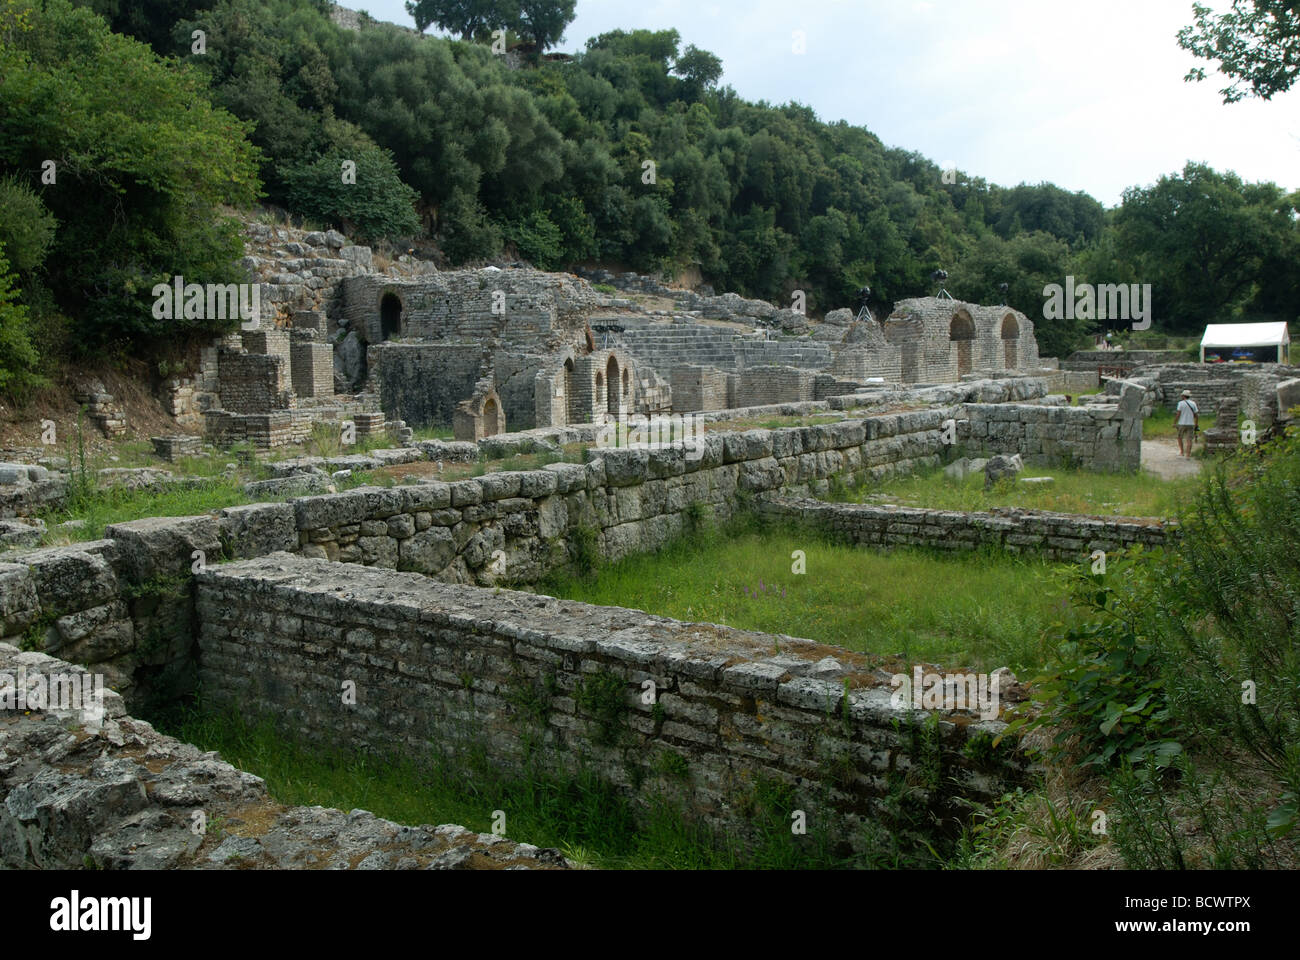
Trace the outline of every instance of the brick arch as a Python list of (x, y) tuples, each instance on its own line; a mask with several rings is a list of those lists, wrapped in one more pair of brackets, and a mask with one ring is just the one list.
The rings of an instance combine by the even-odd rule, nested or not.
[(616, 416), (620, 413), (619, 368), (618, 359), (610, 353), (606, 365), (607, 413)]
[(957, 374), (958, 378), (970, 373), (974, 365), (973, 350), (976, 337), (976, 329), (974, 319), (966, 309), (962, 308), (953, 315), (949, 329), (949, 339), (955, 346)]
[(565, 414), (566, 424), (579, 423), (580, 415), (577, 408), (575, 395), (576, 389), (574, 358), (570, 357), (565, 359), (562, 369), (562, 378), (565, 403)]
[(1004, 358), (1004, 363), (1007, 369), (1015, 369), (1018, 365), (1019, 354), (1018, 349), (1020, 333), (1019, 323), (1013, 314), (1008, 313), (1002, 319), (1000, 329), (1000, 337), (1003, 342)]

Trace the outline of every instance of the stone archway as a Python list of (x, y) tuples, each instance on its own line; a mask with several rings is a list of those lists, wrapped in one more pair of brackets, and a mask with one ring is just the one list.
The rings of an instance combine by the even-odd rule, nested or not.
[(386, 341), (401, 334), (401, 324), (402, 304), (400, 299), (396, 294), (389, 292), (382, 296), (380, 304), (380, 326), (381, 340)]
[(958, 379), (972, 371), (973, 367), (973, 350), (976, 333), (974, 321), (968, 311), (961, 309), (953, 316), (950, 327), (950, 340), (956, 346), (957, 373)]
[(1008, 313), (1002, 321), (1001, 330), (1001, 338), (1003, 342), (1005, 367), (1010, 370), (1018, 368), (1018, 356), (1019, 325), (1014, 315)]
[(607, 400), (607, 412), (615, 417), (619, 416), (620, 408), (619, 381), (619, 366), (616, 358), (612, 354), (608, 360), (606, 372)]
[(500, 416), (500, 408), (494, 396), (490, 396), (484, 401), (482, 414), (483, 430), (483, 436), (492, 436), (502, 432), (503, 422)]
[(573, 424), (580, 421), (575, 394), (574, 364), (572, 358), (565, 360), (563, 367), (563, 385), (565, 408), (565, 424)]

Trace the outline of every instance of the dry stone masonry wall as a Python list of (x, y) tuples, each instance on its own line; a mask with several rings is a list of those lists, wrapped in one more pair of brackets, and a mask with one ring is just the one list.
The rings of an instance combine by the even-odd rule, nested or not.
[(909, 546), (956, 552), (988, 549), (1011, 554), (1025, 554), (1068, 563), (1091, 557), (1096, 550), (1110, 552), (1140, 545), (1149, 549), (1164, 547), (1175, 530), (1174, 524), (1145, 518), (1110, 518), (1010, 509), (987, 512), (959, 512), (886, 505), (831, 504), (814, 500), (772, 498), (759, 505), (763, 514), (810, 528), (850, 544), (880, 548)]
[[(867, 822), (876, 818), (894, 777), (908, 775), (924, 749), (938, 750), (943, 774), (920, 788), (926, 806), (949, 815), (944, 783), (965, 799), (991, 800), (1021, 778), (1023, 767), (1008, 750), (977, 764), (964, 748), (975, 738), (997, 736), (1003, 722), (951, 712), (937, 715), (937, 726), (924, 730), (920, 713), (892, 706), (888, 670), (878, 662), (797, 639), (749, 633), (709, 624), (686, 624), (636, 611), (592, 606), (529, 594), (453, 586), (414, 575), (355, 569), (281, 554), (208, 569), (197, 577), (204, 690), (215, 702), (275, 718), (284, 733), (326, 746), (345, 744), (374, 751), (457, 757), (479, 750), (495, 768), (523, 773), (532, 764), (564, 772), (593, 771), (640, 801), (664, 795), (707, 826), (742, 836), (753, 827), (743, 805), (765, 781), (788, 791), (790, 809), (777, 813), (784, 820), (803, 809), (810, 829), (849, 849), (861, 849)], [(355, 705), (339, 693), (355, 690)]]
[[(270, 799), (263, 781), (187, 744), (157, 733), (149, 724), (128, 715), (120, 695), (104, 689), (101, 716), (88, 716), (84, 710), (0, 710), (0, 868), (49, 870), (90, 869), (562, 869), (569, 865), (559, 853), (450, 825), (403, 826), (358, 809), (349, 813), (320, 807), (287, 807)], [(38, 688), (47, 691), (73, 675), (86, 685), (91, 675), (67, 662), (0, 642), (0, 682), (16, 700), (19, 683), (29, 704)], [(195, 832), (196, 810), (210, 829)]]

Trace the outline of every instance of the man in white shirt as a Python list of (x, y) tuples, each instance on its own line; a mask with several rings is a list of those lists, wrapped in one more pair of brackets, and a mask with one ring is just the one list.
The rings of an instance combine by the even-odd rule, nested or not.
[(1184, 457), (1191, 457), (1195, 434), (1199, 427), (1199, 409), (1191, 397), (1190, 391), (1184, 389), (1177, 407), (1177, 427), (1180, 455)]

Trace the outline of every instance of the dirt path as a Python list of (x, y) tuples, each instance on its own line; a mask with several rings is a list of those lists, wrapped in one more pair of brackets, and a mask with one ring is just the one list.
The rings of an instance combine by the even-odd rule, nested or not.
[(1198, 475), (1201, 470), (1201, 461), (1194, 459), (1186, 459), (1179, 456), (1177, 439), (1143, 440), (1141, 447), (1141, 465), (1144, 470), (1150, 471), (1163, 479), (1169, 480)]

